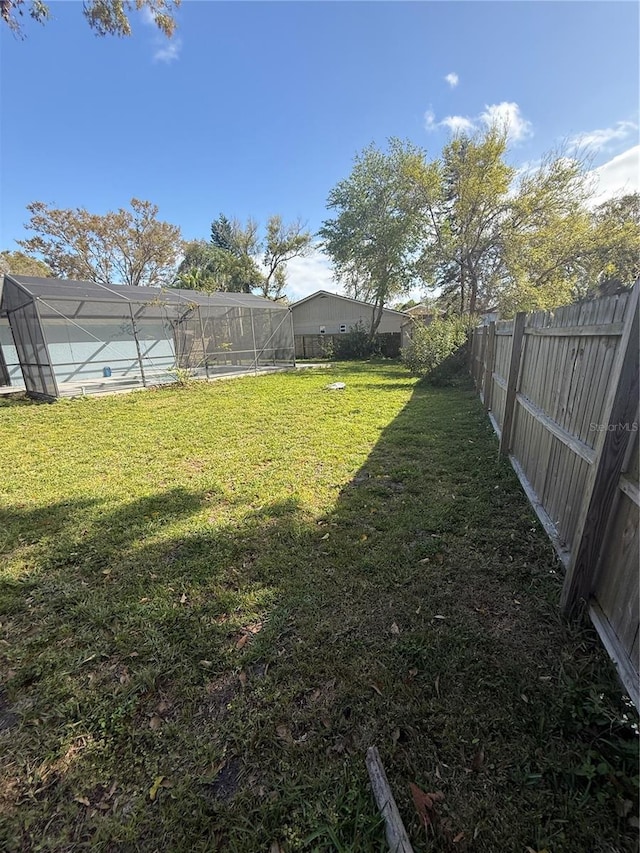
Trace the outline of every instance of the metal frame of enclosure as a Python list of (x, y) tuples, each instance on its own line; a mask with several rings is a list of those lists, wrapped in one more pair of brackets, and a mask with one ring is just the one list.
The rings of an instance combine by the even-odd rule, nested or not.
[(296, 366), (292, 319), (289, 307), (249, 294), (122, 286), (12, 275), (5, 275), (0, 302), (0, 387), (23, 385), (29, 396), (50, 400), (63, 396), (100, 393), (174, 382), (186, 371), (197, 378), (210, 378)]

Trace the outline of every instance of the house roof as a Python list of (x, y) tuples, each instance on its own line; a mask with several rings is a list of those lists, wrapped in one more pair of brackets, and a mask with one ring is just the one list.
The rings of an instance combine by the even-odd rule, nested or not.
[(79, 281), (6, 274), (5, 278), (17, 284), (22, 290), (35, 298), (63, 300), (76, 300), (81, 299), (93, 302), (119, 302), (123, 300), (133, 304), (155, 303), (168, 304), (182, 304), (186, 303), (227, 308), (237, 307), (264, 308), (287, 311), (287, 306), (251, 294), (222, 292), (218, 291), (210, 293), (199, 291), (174, 288), (136, 287), (121, 285), (108, 286), (89, 281)]
[[(318, 297), (330, 297), (340, 299), (354, 304), (372, 309), (374, 305), (366, 302), (323, 290), (320, 290), (294, 303), (290, 307), (293, 309), (305, 303)], [(403, 317), (407, 316), (405, 312), (385, 307), (383, 311)]]

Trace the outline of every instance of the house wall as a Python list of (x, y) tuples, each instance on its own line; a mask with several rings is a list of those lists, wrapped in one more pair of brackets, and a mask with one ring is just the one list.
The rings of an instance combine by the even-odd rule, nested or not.
[[(372, 306), (355, 302), (332, 295), (319, 295), (301, 304), (292, 306), (294, 329), (295, 335), (319, 335), (320, 327), (324, 326), (326, 334), (340, 334), (340, 327), (342, 323), (346, 326), (346, 331), (360, 321), (367, 327), (371, 324), (372, 312)], [(378, 331), (382, 333), (395, 332), (399, 333), (403, 322), (406, 318), (401, 314), (385, 310)]]

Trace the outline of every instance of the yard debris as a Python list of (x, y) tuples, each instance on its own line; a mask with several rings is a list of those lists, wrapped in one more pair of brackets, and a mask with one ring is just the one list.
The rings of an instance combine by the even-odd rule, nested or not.
[(399, 636), (401, 632), (396, 622), (393, 622), (391, 626), (390, 631), (393, 635), (398, 636)]
[(435, 823), (438, 819), (436, 804), (444, 801), (445, 798), (442, 792), (425, 793), (412, 782), (409, 785), (416, 810), (427, 834), (430, 828), (432, 829)]
[(471, 765), (471, 772), (479, 772), (484, 762), (485, 755), (483, 748), (479, 746), (476, 751), (473, 758)]
[(251, 634), (249, 633), (245, 633), (237, 640), (235, 646), (236, 650), (240, 650), (246, 645), (250, 638)]
[(326, 386), (327, 391), (328, 390), (343, 390), (346, 386), (347, 385), (343, 382), (335, 382)]
[(373, 746), (366, 751), (366, 764), (374, 796), (379, 810), (385, 822), (385, 833), (389, 849), (395, 853), (414, 853), (388, 782), (377, 748)]

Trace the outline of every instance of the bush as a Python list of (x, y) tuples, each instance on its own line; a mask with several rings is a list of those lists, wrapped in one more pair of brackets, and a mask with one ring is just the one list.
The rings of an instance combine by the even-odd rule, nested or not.
[(466, 317), (435, 318), (428, 326), (420, 324), (414, 326), (412, 339), (407, 346), (402, 349), (402, 361), (413, 375), (427, 378), (432, 384), (445, 386), (458, 384), (467, 374), (467, 344), (469, 331), (475, 324), (474, 318)]
[(338, 338), (334, 338), (334, 352), (335, 358), (348, 360), (357, 359), (363, 359), (379, 354), (380, 347), (380, 343), (375, 337), (373, 342), (370, 341), (368, 328), (360, 321), (354, 325), (350, 327), (349, 331)]

